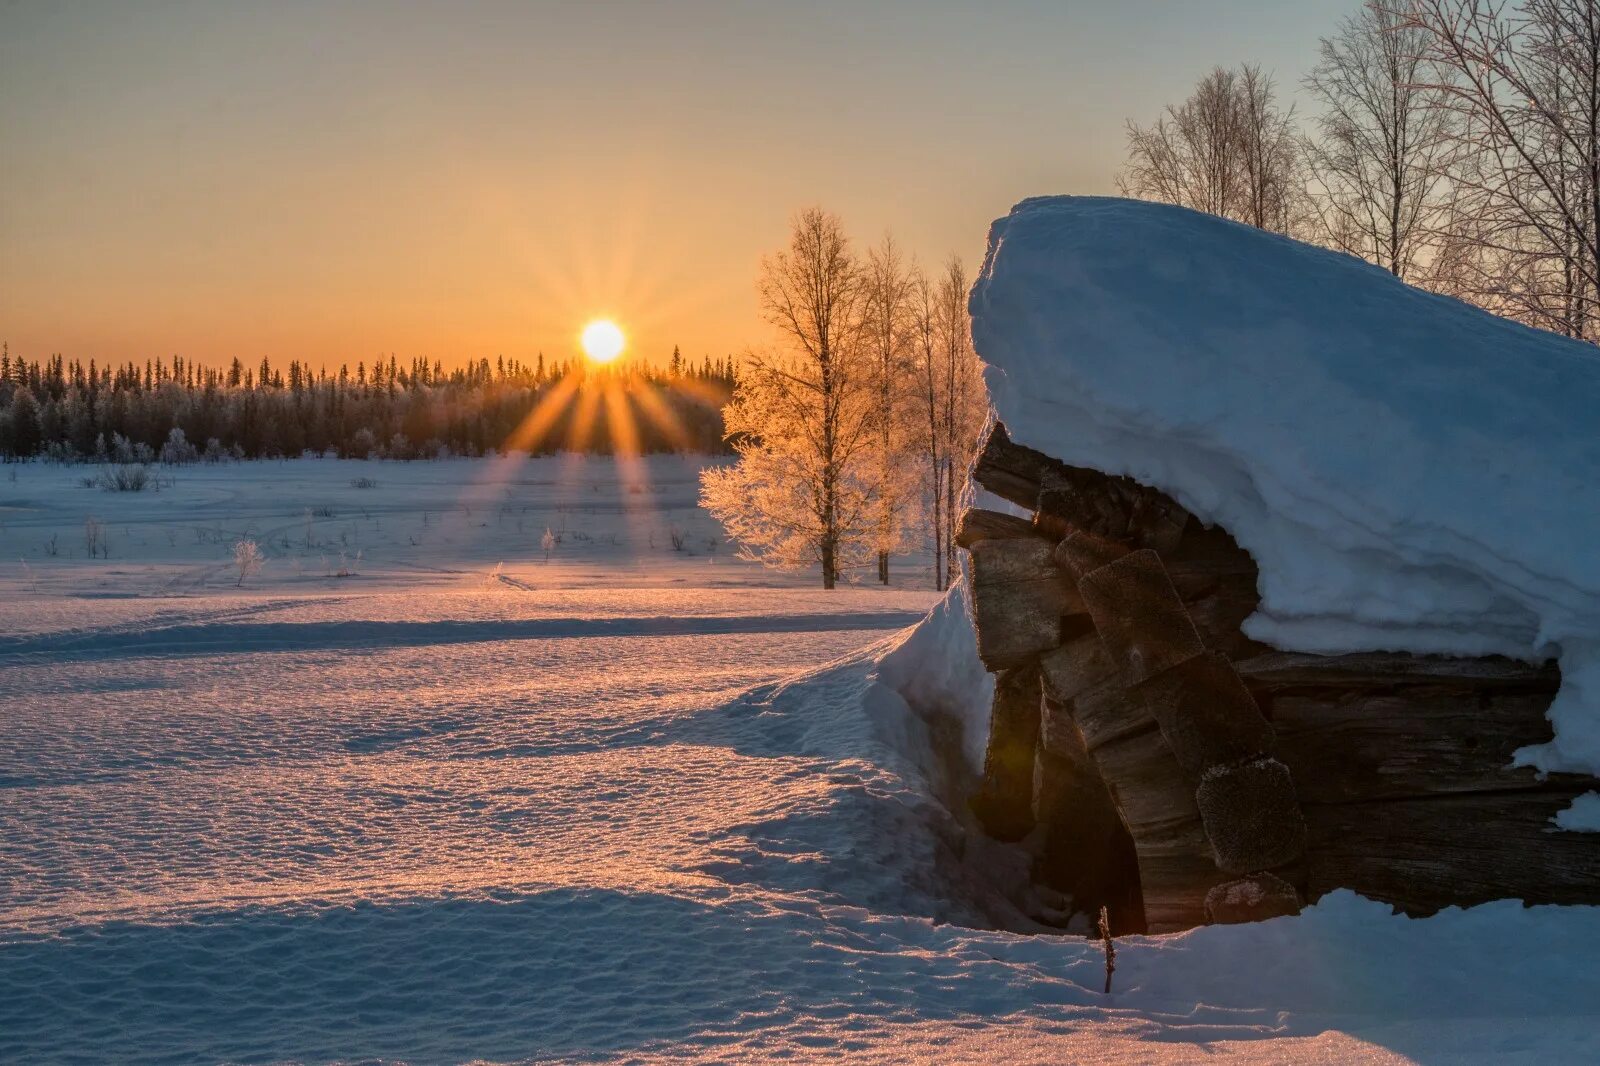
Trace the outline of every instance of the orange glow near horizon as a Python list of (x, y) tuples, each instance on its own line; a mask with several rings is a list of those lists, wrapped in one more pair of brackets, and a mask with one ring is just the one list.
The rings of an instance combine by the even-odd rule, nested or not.
[[(626, 359), (665, 366), (676, 345), (692, 363), (734, 355), (769, 336), (754, 291), (761, 258), (785, 246), (792, 213), (815, 202), (840, 213), (862, 247), (888, 229), (936, 263), (953, 247), (975, 262), (987, 223), (1019, 197), (1011, 191), (972, 196), (960, 212), (944, 200), (864, 172), (862, 160), (798, 150), (819, 136), (772, 120), (795, 103), (796, 87), (747, 70), (751, 41), (789, 42), (733, 23), (812, 22), (786, 13), (719, 15), (706, 28), (662, 6), (643, 5), (621, 21), (609, 5), (505, 5), (488, 14), (343, 5), (145, 6), (0, 5), (0, 139), (9, 151), (0, 192), (0, 338), (13, 356), (118, 365), (179, 357), (197, 367), (300, 363), (317, 371), (383, 360), (438, 362), (446, 372), (501, 357), (528, 365), (583, 359), (578, 327), (603, 312), (626, 330)], [(895, 173), (931, 171), (949, 152), (942, 138), (925, 160), (884, 149)], [(683, 64), (662, 38), (679, 36), (698, 52), (722, 35), (707, 63)], [(606, 78), (593, 77), (596, 56), (606, 57)], [(824, 130), (835, 120), (829, 108), (813, 121)]]

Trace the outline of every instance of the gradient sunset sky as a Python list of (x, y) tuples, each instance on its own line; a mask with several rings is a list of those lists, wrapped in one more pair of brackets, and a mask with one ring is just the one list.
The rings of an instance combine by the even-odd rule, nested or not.
[(863, 244), (890, 229), (929, 266), (955, 250), (976, 268), (989, 221), (1029, 194), (1112, 192), (1128, 116), (1146, 122), (1214, 63), (1261, 62), (1292, 92), (1325, 35), (1357, 0), (1200, 0), (1196, 2), (918, 3), (34, 3), (0, 0), (0, 336), (15, 354), (119, 361), (177, 354), (206, 363), (369, 360), (378, 352), (432, 359), (570, 357), (584, 320), (608, 314), (628, 329), (634, 353), (663, 358), (677, 342), (692, 358), (738, 351), (766, 336), (754, 302), (758, 258), (781, 245), (793, 210), (814, 203), (838, 212)]

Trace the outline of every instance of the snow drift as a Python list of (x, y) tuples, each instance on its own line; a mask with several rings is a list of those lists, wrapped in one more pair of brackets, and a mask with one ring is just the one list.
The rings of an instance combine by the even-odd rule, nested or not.
[(1260, 564), (1262, 602), (1245, 631), (1282, 649), (1326, 653), (1375, 650), (1560, 659), (1564, 685), (1551, 711), (1556, 739), (1518, 757), (1543, 769), (1600, 772), (1600, 460), (1594, 413), (1600, 409), (1600, 351), (1507, 321), (1455, 300), (1422, 292), (1357, 259), (1178, 207), (1106, 198), (1060, 197), (1025, 200), (991, 227), (988, 257), (970, 298), (975, 346), (986, 362), (995, 406), (1015, 441), (1077, 465), (1132, 477), (1168, 493), (1203, 520), (1225, 526)]

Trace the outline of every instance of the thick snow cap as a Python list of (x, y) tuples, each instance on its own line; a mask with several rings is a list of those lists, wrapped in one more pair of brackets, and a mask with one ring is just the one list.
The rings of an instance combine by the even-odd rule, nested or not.
[(1245, 628), (1252, 637), (1284, 649), (1331, 653), (1364, 649), (1561, 659), (1564, 684), (1551, 713), (1557, 740), (1518, 757), (1548, 770), (1600, 768), (1600, 349), (1512, 323), (1458, 301), (1420, 291), (1357, 259), (1182, 208), (1113, 198), (1057, 197), (1025, 200), (991, 228), (987, 261), (970, 297), (974, 334), (998, 412), (1015, 440), (1070, 463), (1134, 477), (1168, 492), (1202, 519), (1225, 526), (1260, 564), (1262, 604)]

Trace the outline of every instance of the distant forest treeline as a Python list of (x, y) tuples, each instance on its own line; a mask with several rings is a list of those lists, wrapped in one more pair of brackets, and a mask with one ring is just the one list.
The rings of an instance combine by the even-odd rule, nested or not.
[(511, 447), (542, 454), (556, 451), (725, 452), (722, 412), (738, 378), (733, 358), (686, 362), (676, 348), (666, 368), (592, 369), (581, 363), (487, 359), (446, 372), (440, 362), (379, 360), (327, 372), (292, 360), (284, 370), (263, 359), (256, 369), (237, 361), (221, 370), (182, 359), (110, 366), (64, 361), (60, 355), (35, 362), (0, 353), (0, 458), (43, 457), (61, 461), (182, 461), (295, 456), (307, 451), (359, 458), (429, 458), (449, 454), (475, 456)]

